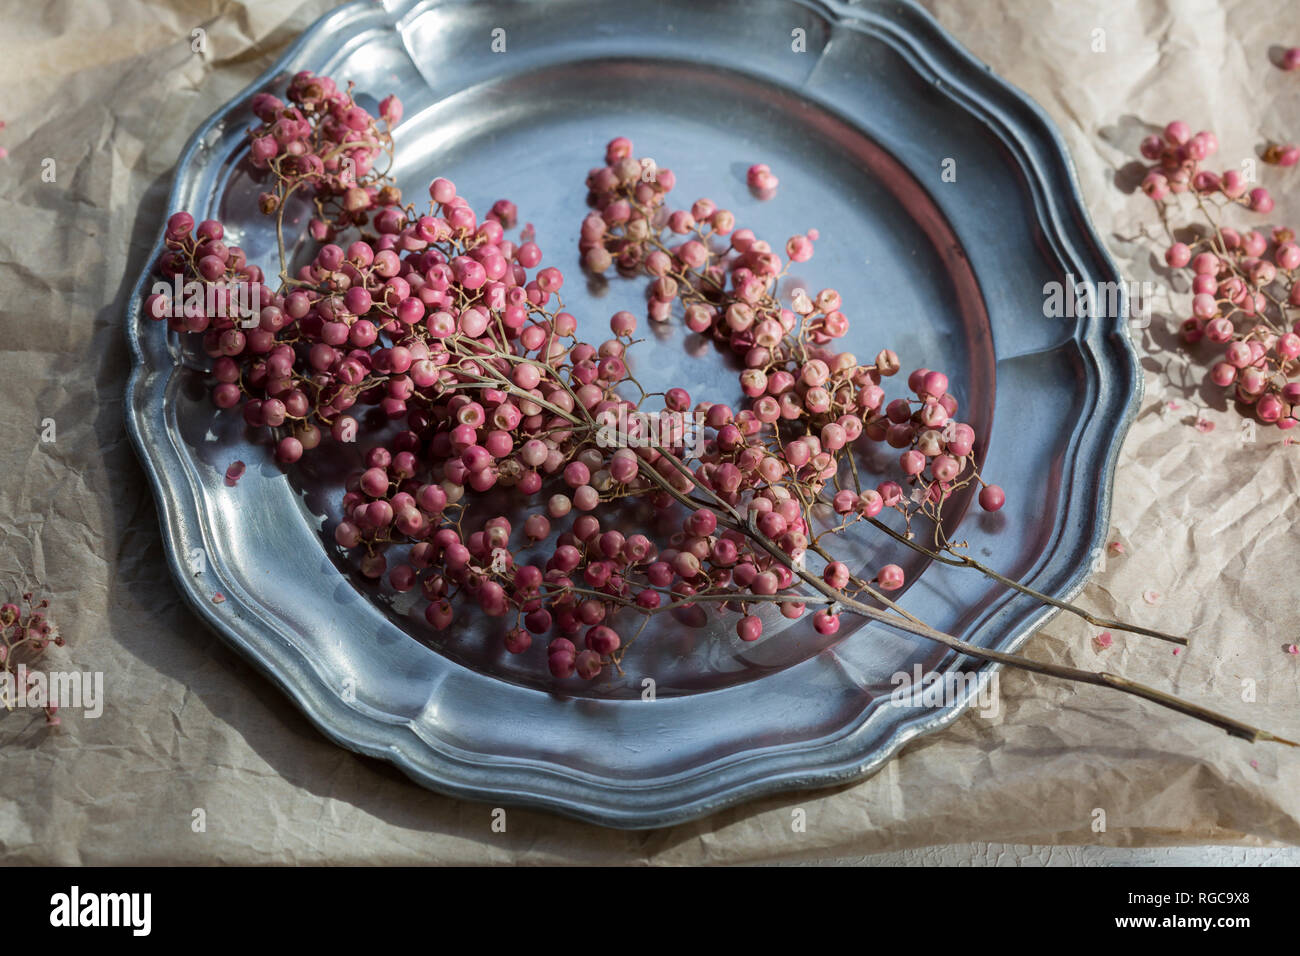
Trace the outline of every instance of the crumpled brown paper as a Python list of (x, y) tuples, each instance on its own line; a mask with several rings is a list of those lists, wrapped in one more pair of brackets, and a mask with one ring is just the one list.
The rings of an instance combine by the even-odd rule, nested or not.
[[(1277, 746), (1250, 745), (1124, 696), (1004, 670), (1000, 719), (967, 716), (909, 746), (872, 779), (849, 787), (768, 798), (673, 830), (625, 834), (513, 809), (504, 834), (491, 829), (491, 807), (454, 801), (422, 790), (389, 766), (338, 749), (187, 611), (168, 577), (152, 498), (123, 429), (122, 398), (129, 362), (122, 330), (124, 302), (158, 226), (178, 151), (195, 126), (261, 72), (327, 3), (227, 3), (54, 0), (7, 19), (0, 65), (0, 142), (11, 154), (0, 165), (0, 474), (0, 582), (10, 593), (41, 584), (68, 642), (49, 666), (105, 672), (109, 705), (97, 721), (69, 714), (61, 731), (47, 732), (31, 711), (0, 716), (0, 856), (8, 863), (588, 862), (725, 863), (840, 858), (947, 843), (1086, 844), (1300, 843), (1300, 757)], [(1199, 373), (1174, 347), (1172, 301), (1158, 302), (1155, 323), (1139, 334), (1149, 393), (1119, 461), (1111, 539), (1123, 544), (1079, 599), (1086, 607), (1192, 635), (1191, 651), (1118, 635), (1112, 649), (1096, 651), (1090, 625), (1060, 616), (1027, 644), (1030, 655), (1089, 668), (1115, 668), (1297, 738), (1298, 660), (1282, 649), (1298, 638), (1294, 576), (1300, 553), (1295, 524), (1300, 452), (1271, 430), (1244, 444), (1235, 413), (1200, 394)], [(1116, 171), (1133, 159), (1143, 126), (1178, 118), (1218, 132), (1225, 167), (1269, 138), (1298, 138), (1300, 80), (1269, 64), (1271, 45), (1300, 36), (1284, 4), (1208, 2), (1187, 18), (1152, 0), (1083, 4), (1034, 0), (932, 2), (937, 17), (977, 55), (1040, 102), (1065, 134), (1097, 227), (1130, 279), (1167, 282), (1138, 233), (1150, 207)], [(1276, 220), (1300, 215), (1300, 204), (1279, 185), (1299, 173), (1264, 169), (1279, 184)], [(206, 30), (207, 55), (193, 52), (194, 29)], [(43, 420), (56, 421), (55, 442), (40, 441)], [(791, 827), (794, 808), (806, 811), (806, 829)], [(1205, 433), (1188, 424), (1201, 416), (1217, 426)], [(54, 183), (41, 179), (53, 159)]]

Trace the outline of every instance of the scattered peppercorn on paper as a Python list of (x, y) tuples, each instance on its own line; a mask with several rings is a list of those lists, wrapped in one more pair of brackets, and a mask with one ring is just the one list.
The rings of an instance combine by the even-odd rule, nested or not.
[[(653, 835), (619, 833), (513, 808), (505, 833), (492, 830), (492, 807), (438, 797), (326, 741), (278, 690), (223, 645), (189, 612), (170, 579), (152, 495), (123, 431), (122, 396), (130, 360), (121, 327), (131, 286), (147, 261), (179, 150), (194, 129), (263, 71), (329, 5), (271, 0), (217, 15), (198, 3), (84, 2), (37, 4), (0, 42), (4, 158), (0, 158), (0, 328), (0, 469), (0, 581), (8, 592), (37, 591), (56, 608), (63, 646), (48, 648), (46, 666), (104, 673), (105, 707), (96, 719), (65, 709), (56, 728), (35, 712), (0, 713), (0, 860), (50, 863), (351, 862), (731, 862), (839, 858), (946, 843), (1085, 844), (1300, 843), (1300, 760), (1284, 748), (1252, 746), (1117, 694), (1002, 670), (996, 716), (973, 712), (906, 748), (871, 779), (847, 788), (776, 796)], [(1242, 415), (1202, 391), (1210, 364), (1178, 342), (1192, 297), (1165, 265), (1149, 201), (1131, 167), (1143, 140), (1174, 118), (1215, 133), (1224, 169), (1252, 159), (1275, 204), (1267, 224), (1300, 223), (1300, 169), (1263, 162), (1266, 147), (1300, 141), (1300, 73), (1281, 70), (1281, 47), (1300, 45), (1300, 31), (1285, 4), (1245, 3), (1183, 19), (1156, 3), (927, 2), (960, 43), (1038, 101), (1064, 134), (1093, 223), (1128, 280), (1153, 284), (1151, 319), (1132, 323), (1148, 391), (1119, 459), (1109, 542), (1079, 603), (1096, 613), (1191, 636), (1183, 653), (1061, 615), (1025, 645), (1030, 656), (1083, 668), (1121, 670), (1295, 738), (1300, 691), (1300, 622), (1291, 572), (1300, 562), (1300, 448), (1275, 428), (1244, 429)], [(747, 208), (746, 220), (779, 215), (781, 168), (751, 174), (776, 191)], [(231, 496), (251, 488), (232, 474)], [(764, 157), (733, 157), (747, 169)], [(194, 52), (199, 27), (207, 54)]]

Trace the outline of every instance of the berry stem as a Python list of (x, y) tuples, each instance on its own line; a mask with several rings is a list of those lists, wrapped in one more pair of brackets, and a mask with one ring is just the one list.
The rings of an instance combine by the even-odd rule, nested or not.
[[(1107, 687), (1149, 700), (1161, 706), (1217, 727), (1231, 735), (1251, 742), (1272, 741), (1294, 747), (1299, 744), (1189, 701), (1118, 675), (1038, 661), (1019, 655), (977, 646), (918, 622), (892, 615), (843, 594), (797, 565), (787, 554), (757, 529), (752, 518), (739, 522), (726, 515), (718, 521), (744, 534), (803, 581), (834, 603), (858, 615), (900, 630), (929, 639), (969, 656), (1075, 682)], [(679, 493), (665, 481), (660, 487), (689, 507), (698, 507), (698, 503)], [(665, 453), (674, 462), (675, 456)]]
[(1098, 617), (1069, 602), (1064, 601), (1038, 591), (998, 572), (968, 555), (949, 550), (947, 554), (928, 548), (901, 534), (875, 518), (868, 518), (872, 525), (913, 550), (945, 565), (971, 568), (1010, 588), (1035, 598), (1043, 603), (1072, 613), (1097, 627), (1114, 629), (1155, 638), (1182, 646), (1188, 646), (1189, 642), (1187, 638), (1161, 631), (1106, 618)]

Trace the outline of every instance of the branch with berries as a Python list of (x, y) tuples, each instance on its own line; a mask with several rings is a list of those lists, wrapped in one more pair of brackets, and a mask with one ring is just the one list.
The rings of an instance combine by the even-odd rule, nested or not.
[[(7, 602), (0, 606), (0, 674), (5, 678), (0, 684), (0, 705), (9, 710), (14, 709), (16, 698), (24, 698), (38, 676), (26, 668), (41, 658), (50, 645), (63, 646), (64, 641), (48, 618), (48, 599), (35, 602), (33, 593), (28, 592), (21, 595), (21, 603)], [(42, 706), (47, 726), (57, 726), (60, 722), (57, 703)], [(16, 683), (24, 678), (30, 682), (28, 687), (20, 688)]]
[[(930, 628), (890, 598), (905, 582), (896, 563), (856, 575), (834, 555), (837, 537), (880, 533), (931, 559), (969, 569), (1095, 623), (1184, 644), (1182, 637), (1102, 619), (998, 574), (971, 558), (944, 530), (945, 513), (973, 495), (988, 512), (1003, 508), (1006, 495), (980, 473), (977, 432), (961, 419), (945, 373), (921, 367), (907, 375), (907, 392), (890, 400), (884, 386), (903, 366), (888, 347), (866, 362), (834, 346), (850, 326), (840, 293), (782, 289), (789, 263), (812, 259), (817, 231), (789, 238), (782, 255), (706, 197), (672, 210), (673, 172), (634, 157), (631, 142), (616, 137), (586, 180), (592, 211), (579, 226), (583, 268), (647, 278), (649, 322), (681, 321), (737, 356), (743, 401), (735, 407), (675, 388), (649, 393), (635, 377), (638, 318), (627, 310), (613, 314), (605, 339), (586, 342), (563, 300), (564, 277), (528, 234), (507, 238), (519, 215), (513, 202), (499, 199), (482, 220), (447, 178), (432, 181), (427, 209), (417, 212), (373, 160), (392, 151), (391, 127), (401, 120), (401, 103), (389, 96), (375, 118), (329, 80), (301, 73), (289, 84), (286, 103), (264, 94), (255, 99), (249, 161), (267, 178), (261, 204), (281, 235), (278, 289), (263, 288), (255, 326), (246, 330), (218, 310), (177, 300), (164, 286), (146, 301), (146, 312), (180, 332), (199, 335), (212, 362), (211, 401), (271, 435), (277, 459), (287, 467), (309, 454), (335, 454), (361, 432), (390, 435), (364, 452), (364, 468), (347, 480), (333, 537), (366, 578), (424, 598), (424, 617), (436, 631), (453, 627), (460, 607), (500, 621), (500, 639), (512, 654), (530, 654), (535, 638), (546, 638), (547, 667), (557, 682), (625, 670), (628, 649), (660, 614), (703, 604), (733, 617), (741, 641), (761, 640), (767, 604), (791, 620), (810, 613), (817, 632), (835, 634), (845, 612), (943, 644), (967, 656), (1135, 694), (1250, 740), (1282, 738), (1124, 678), (1055, 665), (980, 647)], [(263, 279), (238, 248), (224, 245), (222, 224), (179, 212), (167, 223), (160, 273), (203, 284)], [(291, 193), (312, 202), (315, 214), (300, 242), (310, 257), (294, 269), (283, 241), (283, 211)], [(897, 477), (871, 485), (857, 462), (869, 443), (887, 445), (899, 455)], [(504, 515), (491, 491), (505, 488), (522, 511)], [(344, 157), (361, 173), (356, 183), (337, 178)], [(888, 510), (902, 531), (880, 520)]]
[[(1227, 213), (1236, 210), (1267, 214), (1274, 209), (1274, 198), (1264, 186), (1252, 186), (1241, 171), (1232, 169), (1219, 173), (1204, 164), (1219, 149), (1216, 136), (1207, 130), (1192, 135), (1187, 124), (1177, 120), (1141, 142), (1141, 154), (1153, 163), (1142, 183), (1142, 190), (1154, 201), (1169, 242), (1163, 257), (1170, 268), (1191, 272), (1191, 315), (1181, 322), (1181, 339), (1189, 348), (1205, 342), (1221, 350), (1218, 360), (1208, 363), (1208, 381), (1227, 392), (1238, 408), (1262, 424), (1289, 431), (1300, 421), (1300, 250), (1293, 228), (1277, 226), (1267, 235), (1256, 228), (1243, 231), (1225, 223)], [(1283, 166), (1296, 163), (1300, 150), (1290, 147), (1266, 152), (1266, 160)]]

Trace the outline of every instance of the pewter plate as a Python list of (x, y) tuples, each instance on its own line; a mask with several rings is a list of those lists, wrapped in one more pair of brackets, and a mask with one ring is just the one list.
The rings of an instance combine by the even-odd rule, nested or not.
[[(964, 52), (918, 7), (888, 0), (862, 2), (436, 2), (346, 5), (316, 22), (268, 73), (199, 128), (180, 160), (169, 207), (224, 219), (229, 234), (272, 274), (273, 233), (251, 208), (255, 187), (241, 163), (250, 96), (304, 68), (352, 81), (369, 101), (396, 91), (406, 103), (395, 172), (408, 197), (419, 197), (433, 176), (449, 176), (480, 210), (501, 196), (515, 199), (551, 263), (566, 269), (565, 303), (589, 338), (621, 307), (641, 311), (641, 283), (584, 281), (577, 267), (577, 226), (585, 210), (582, 178), (616, 134), (676, 173), (681, 202), (708, 195), (774, 243), (815, 226), (822, 232), (816, 256), (786, 284), (839, 288), (853, 324), (847, 347), (864, 357), (889, 344), (906, 363), (948, 370), (966, 419), (983, 435), (984, 472), (1007, 489), (1009, 505), (992, 517), (957, 501), (948, 528), (986, 562), (1052, 595), (1073, 596), (1085, 581), (1091, 552), (1104, 543), (1114, 460), (1139, 398), (1139, 372), (1122, 319), (1045, 316), (1045, 283), (1119, 281), (1084, 213), (1068, 155), (1042, 111)], [(947, 724), (970, 703), (971, 688), (939, 708), (891, 703), (896, 673), (991, 669), (885, 627), (859, 625), (828, 639), (776, 615), (758, 645), (742, 645), (719, 616), (683, 617), (642, 638), (627, 658), (627, 675), (555, 685), (545, 673), (544, 641), (517, 659), (505, 654), (489, 626), (465, 615), (453, 635), (435, 636), (408, 600), (360, 582), (331, 543), (342, 465), (309, 464), (286, 475), (270, 459), (265, 442), (205, 399), (203, 356), (140, 314), (151, 276), (142, 275), (126, 317), (134, 364), (127, 395), (129, 430), (156, 494), (171, 571), (196, 613), (272, 678), (333, 741), (393, 762), (422, 785), (457, 797), (544, 808), (605, 825), (637, 829), (678, 823), (766, 793), (842, 783), (875, 771), (907, 740)], [(881, 543), (856, 537), (842, 543), (857, 568), (897, 559), (910, 573), (902, 604), (930, 624), (985, 646), (1013, 651), (1049, 616), (1044, 609), (967, 571), (928, 565)], [(674, 325), (635, 350), (633, 370), (652, 389), (682, 383), (697, 397), (734, 399), (735, 372), (722, 355)], [(762, 160), (781, 178), (776, 198), (761, 203), (747, 193), (744, 169)], [(895, 456), (865, 450), (860, 467), (883, 474)], [(232, 459), (250, 464), (236, 488), (222, 482)]]

